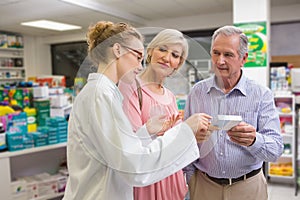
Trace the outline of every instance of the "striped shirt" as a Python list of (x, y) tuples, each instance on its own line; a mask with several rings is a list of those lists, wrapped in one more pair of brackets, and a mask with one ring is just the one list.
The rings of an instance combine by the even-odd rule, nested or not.
[(197, 169), (204, 172), (213, 177), (220, 178), (236, 178), (248, 173), (253, 170), (262, 167), (263, 162), (275, 162), (281, 155), (283, 151), (283, 146), (282, 137), (280, 133), (280, 123), (278, 113), (275, 106), (273, 94), (269, 88), (260, 85), (242, 74), (238, 83), (229, 93), (225, 94), (217, 85), (214, 76), (199, 82), (195, 84), (188, 96), (185, 109), (185, 119), (195, 113), (206, 113), (214, 117), (213, 119), (218, 115), (238, 115), (242, 116), (243, 121), (250, 124), (256, 128), (256, 140), (254, 144), (249, 147), (239, 145), (232, 142), (224, 130), (214, 131), (207, 142), (199, 144), (200, 158), (188, 166), (184, 170), (186, 173), (188, 180), (193, 173)]

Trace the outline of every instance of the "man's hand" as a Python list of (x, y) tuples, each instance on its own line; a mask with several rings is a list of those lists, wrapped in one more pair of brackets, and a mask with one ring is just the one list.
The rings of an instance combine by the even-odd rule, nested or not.
[(227, 133), (231, 140), (233, 142), (243, 146), (250, 146), (255, 142), (256, 136), (256, 129), (251, 125), (244, 122), (241, 122), (236, 126), (229, 130)]

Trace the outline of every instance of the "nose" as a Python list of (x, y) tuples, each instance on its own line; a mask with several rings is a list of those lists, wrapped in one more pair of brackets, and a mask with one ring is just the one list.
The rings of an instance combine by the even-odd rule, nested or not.
[(169, 61), (171, 56), (171, 52), (167, 51), (163, 54), (162, 59), (165, 61), (163, 62), (168, 62)]
[(220, 55), (217, 60), (217, 62), (220, 66), (221, 65), (225, 63), (225, 57), (222, 55)]

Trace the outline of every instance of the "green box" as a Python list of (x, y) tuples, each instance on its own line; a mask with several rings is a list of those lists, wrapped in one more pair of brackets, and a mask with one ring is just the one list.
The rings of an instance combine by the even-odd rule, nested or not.
[(46, 125), (46, 121), (50, 116), (50, 100), (48, 99), (35, 99), (34, 102), (34, 107), (36, 108), (37, 112), (37, 122), (38, 126), (44, 126)]

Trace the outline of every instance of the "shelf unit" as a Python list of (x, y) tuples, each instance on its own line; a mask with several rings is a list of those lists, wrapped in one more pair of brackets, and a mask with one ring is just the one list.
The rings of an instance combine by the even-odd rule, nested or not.
[(299, 183), (298, 181), (299, 177), (299, 170), (298, 172), (299, 164), (300, 160), (299, 149), (298, 145), (300, 144), (299, 136), (300, 126), (300, 104), (298, 103), (297, 102), (295, 106), (296, 108), (296, 124), (295, 122), (296, 126), (295, 130), (296, 136), (296, 149), (295, 153), (296, 152), (295, 156), (296, 164), (295, 172), (296, 176), (296, 180), (295, 195), (298, 195)]
[(296, 184), (297, 177), (296, 174), (296, 169), (297, 163), (296, 165), (297, 158), (296, 160), (297, 152), (296, 154), (295, 120), (296, 115), (295, 112), (295, 99), (294, 95), (290, 94), (277, 94), (275, 93), (274, 97), (276, 107), (278, 111), (280, 120), (281, 130), (284, 146), (284, 151), (281, 157), (274, 163), (268, 163), (268, 176), (269, 180), (276, 181), (291, 183)]
[[(10, 188), (12, 180), (18, 177), (29, 176), (45, 172), (52, 174), (56, 173), (62, 160), (66, 159), (66, 143), (61, 143), (57, 144), (38, 147), (12, 152), (4, 152), (0, 153), (0, 178), (0, 189), (1, 199), (9, 200), (13, 200), (11, 193), (11, 188)], [(59, 193), (58, 194), (37, 198), (39, 200), (45, 200), (61, 196), (64, 194)]]
[(0, 83), (6, 83), (24, 81), (26, 78), (25, 74), (24, 59), (24, 52), (23, 48), (0, 48)]

